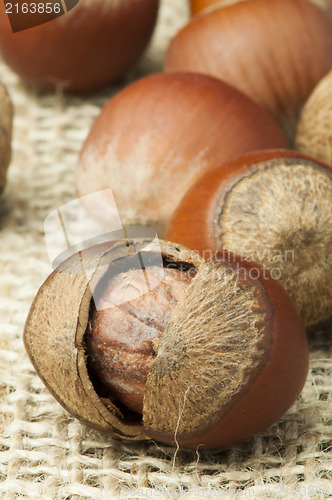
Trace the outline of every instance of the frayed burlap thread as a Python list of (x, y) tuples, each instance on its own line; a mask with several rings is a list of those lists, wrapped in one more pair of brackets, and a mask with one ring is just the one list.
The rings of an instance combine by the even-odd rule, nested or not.
[(23, 348), (22, 337), (24, 323), (31, 303), (38, 289), (51, 270), (44, 238), (43, 220), (54, 209), (75, 198), (74, 171), (79, 151), (92, 123), (104, 103), (123, 86), (136, 78), (161, 70), (163, 57), (169, 39), (188, 18), (187, 0), (163, 0), (157, 29), (150, 47), (136, 67), (119, 83), (92, 95), (79, 97), (40, 92), (26, 85), (0, 61), (0, 77), (7, 86), (15, 106), (13, 158), (8, 174), (8, 183), (0, 203), (0, 498), (6, 500), (22, 499), (69, 500), (106, 500), (128, 498), (136, 499), (267, 498), (326, 498), (332, 495), (332, 347), (332, 332), (321, 332), (310, 340), (311, 357), (309, 378), (299, 399), (282, 419), (264, 432), (244, 443), (215, 452), (185, 451), (154, 443), (137, 443), (121, 442), (90, 430), (67, 414), (51, 396), (36, 374)]

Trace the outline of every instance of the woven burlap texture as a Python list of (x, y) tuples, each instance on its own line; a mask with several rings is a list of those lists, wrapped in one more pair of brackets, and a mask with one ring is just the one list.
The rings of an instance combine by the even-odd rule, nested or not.
[(6, 500), (21, 498), (55, 500), (133, 498), (324, 498), (332, 495), (332, 465), (331, 333), (321, 332), (310, 340), (311, 357), (309, 378), (299, 399), (282, 419), (263, 433), (242, 444), (216, 452), (188, 452), (153, 443), (136, 443), (120, 442), (90, 430), (68, 415), (52, 397), (36, 375), (23, 348), (22, 335), (25, 320), (31, 303), (38, 289), (51, 270), (45, 243), (43, 223), (48, 213), (75, 198), (74, 173), (79, 151), (92, 123), (104, 103), (125, 84), (144, 75), (161, 70), (164, 53), (169, 40), (188, 17), (187, 0), (163, 0), (157, 28), (150, 47), (138, 64), (120, 83), (88, 96), (64, 96), (59, 93), (43, 93), (26, 85), (0, 61), (0, 78), (7, 86), (15, 106), (13, 157), (6, 189), (0, 201), (0, 497)]

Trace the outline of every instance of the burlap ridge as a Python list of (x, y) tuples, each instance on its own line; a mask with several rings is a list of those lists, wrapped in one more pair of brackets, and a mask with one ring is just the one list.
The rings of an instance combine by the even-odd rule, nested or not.
[(136, 66), (119, 83), (88, 96), (64, 96), (59, 93), (44, 93), (26, 85), (0, 61), (0, 78), (7, 86), (15, 106), (13, 158), (9, 171), (7, 187), (0, 201), (0, 498), (11, 500), (18, 498), (57, 500), (132, 498), (200, 499), (205, 498), (326, 498), (332, 496), (332, 365), (331, 332), (320, 332), (310, 339), (310, 373), (304, 389), (298, 400), (282, 419), (264, 432), (241, 444), (214, 452), (184, 451), (151, 442), (135, 443), (121, 442), (90, 430), (67, 414), (48, 392), (36, 374), (23, 348), (22, 337), (24, 323), (31, 303), (38, 289), (51, 270), (44, 238), (43, 220), (54, 209), (75, 198), (74, 171), (80, 149), (93, 121), (106, 101), (124, 85), (144, 75), (161, 70), (164, 53), (170, 39), (188, 19), (187, 0), (163, 0), (156, 31), (149, 48)]

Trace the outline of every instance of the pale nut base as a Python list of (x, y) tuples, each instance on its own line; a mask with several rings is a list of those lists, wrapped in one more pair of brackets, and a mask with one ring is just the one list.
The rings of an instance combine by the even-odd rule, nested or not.
[(293, 300), (300, 315), (306, 326), (310, 325), (331, 317), (332, 305), (332, 252), (332, 173), (309, 161), (289, 160), (282, 158), (254, 164), (246, 176), (227, 187), (223, 195), (225, 200), (220, 203), (221, 209), (215, 227), (217, 245), (258, 262), (271, 271), (275, 278), (279, 279)]
[(332, 166), (332, 69), (321, 81), (314, 90), (304, 107), (298, 124), (295, 142), (295, 148), (300, 151), (326, 163)]

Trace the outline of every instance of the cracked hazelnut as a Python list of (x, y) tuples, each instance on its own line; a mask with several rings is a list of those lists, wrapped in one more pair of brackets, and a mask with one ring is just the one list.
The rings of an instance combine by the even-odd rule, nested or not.
[[(146, 249), (147, 241), (137, 241), (97, 246), (84, 252), (84, 270), (89, 269), (88, 273), (82, 270), (82, 256), (69, 259), (49, 277), (40, 290), (31, 308), (26, 324), (24, 335), (26, 349), (39, 375), (58, 401), (72, 414), (88, 425), (126, 439), (153, 439), (187, 448), (215, 448), (243, 440), (270, 425), (284, 413), (296, 399), (305, 381), (308, 368), (308, 348), (304, 329), (291, 301), (280, 284), (262, 267), (226, 253), (219, 253), (205, 263), (195, 252), (160, 240), (163, 267), (156, 266), (157, 254), (153, 248)], [(137, 264), (144, 252), (144, 269)]]

